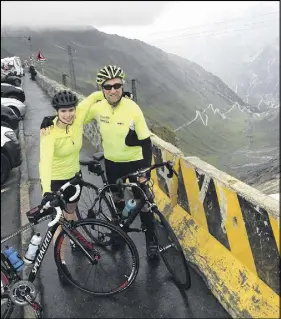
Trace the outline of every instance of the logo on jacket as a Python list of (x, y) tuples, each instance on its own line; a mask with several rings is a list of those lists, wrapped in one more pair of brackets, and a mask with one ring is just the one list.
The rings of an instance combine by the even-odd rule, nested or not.
[(100, 115), (100, 121), (105, 123), (109, 123), (109, 116), (106, 116)]

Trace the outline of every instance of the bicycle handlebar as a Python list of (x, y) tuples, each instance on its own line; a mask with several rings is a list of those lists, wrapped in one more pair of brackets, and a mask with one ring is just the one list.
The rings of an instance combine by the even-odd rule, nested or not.
[(48, 223), (48, 227), (51, 227), (57, 223), (61, 217), (62, 213), (61, 205), (61, 201), (63, 198), (63, 194), (61, 193), (69, 187), (69, 186), (73, 186), (77, 189), (76, 190), (75, 194), (68, 200), (72, 201), (78, 197), (80, 193), (81, 187), (78, 183), (82, 182), (82, 176), (78, 173), (76, 173), (74, 178), (63, 185), (58, 191), (54, 193), (54, 200), (50, 202), (49, 200), (41, 209), (40, 212), (41, 213), (45, 210), (50, 209), (48, 208), (53, 207), (56, 211), (56, 215), (54, 219), (50, 222)]
[(169, 173), (167, 175), (168, 178), (172, 178), (174, 174), (177, 176), (179, 176), (173, 168), (173, 163), (170, 161), (166, 161), (168, 162), (164, 162), (157, 164), (155, 164), (150, 167), (138, 170), (136, 172), (128, 174), (117, 179), (116, 183), (119, 187), (123, 185), (125, 179), (132, 177), (144, 177), (146, 173), (147, 173), (153, 170), (154, 169), (159, 168), (165, 166), (169, 171)]
[(59, 207), (54, 207), (54, 208), (56, 211), (56, 215), (54, 219), (50, 222), (48, 223), (48, 227), (52, 227), (53, 226), (60, 220), (62, 213), (62, 209), (58, 206)]

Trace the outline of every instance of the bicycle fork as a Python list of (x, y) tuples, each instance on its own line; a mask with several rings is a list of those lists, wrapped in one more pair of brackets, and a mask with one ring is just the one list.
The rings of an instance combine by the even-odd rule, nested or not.
[[(88, 259), (93, 265), (97, 264), (101, 256), (100, 255), (98, 251), (94, 248), (92, 243), (88, 242), (86, 238), (78, 231), (75, 229), (72, 230), (67, 227), (64, 225), (62, 225), (62, 226), (64, 230), (67, 234), (70, 239), (81, 249)], [(82, 243), (86, 244), (85, 245), (88, 249), (93, 251), (94, 255), (93, 257), (84, 247)]]

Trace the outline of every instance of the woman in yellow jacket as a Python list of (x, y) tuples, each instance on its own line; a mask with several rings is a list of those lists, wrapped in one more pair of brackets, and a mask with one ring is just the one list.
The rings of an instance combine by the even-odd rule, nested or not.
[[(52, 100), (52, 105), (55, 109), (57, 114), (53, 121), (53, 129), (47, 134), (41, 134), (40, 141), (40, 154), (39, 171), (43, 196), (42, 205), (53, 199), (52, 192), (59, 190), (61, 186), (74, 177), (76, 173), (80, 171), (79, 154), (82, 146), (83, 132), (83, 125), (89, 123), (92, 119), (88, 120), (87, 115), (91, 106), (104, 98), (103, 93), (98, 91), (93, 93), (78, 104), (78, 99), (76, 95), (70, 91), (65, 90), (57, 93)], [(69, 187), (64, 193), (64, 198), (67, 204), (66, 212), (63, 214), (67, 220), (74, 220), (76, 207), (80, 195), (73, 201), (69, 200), (75, 193), (75, 187)], [(63, 284), (68, 282), (64, 280), (63, 274), (59, 273), (59, 277)], [(54, 241), (61, 230), (59, 226), (54, 238)], [(64, 263), (63, 263), (65, 270), (68, 271)], [(70, 243), (74, 249), (74, 243)]]

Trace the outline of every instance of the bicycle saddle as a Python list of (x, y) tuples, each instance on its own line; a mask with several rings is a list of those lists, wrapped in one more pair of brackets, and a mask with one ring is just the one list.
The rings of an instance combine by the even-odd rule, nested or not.
[(94, 154), (93, 153), (93, 158), (98, 161), (100, 161), (104, 159), (104, 152), (98, 152)]

